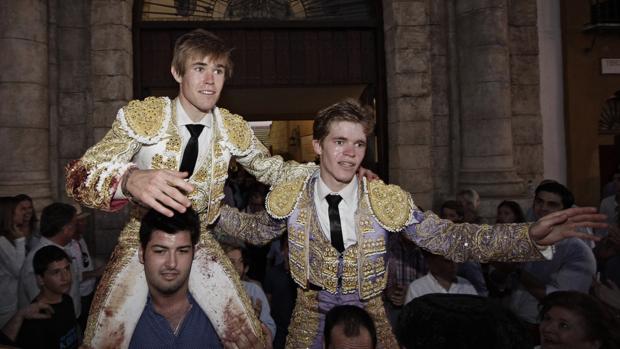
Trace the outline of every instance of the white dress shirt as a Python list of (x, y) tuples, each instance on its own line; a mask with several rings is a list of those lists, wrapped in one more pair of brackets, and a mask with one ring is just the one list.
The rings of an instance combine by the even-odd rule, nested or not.
[(427, 275), (412, 282), (409, 286), (406, 294), (405, 303), (409, 303), (413, 299), (428, 294), (438, 293), (449, 294), (463, 294), (478, 295), (478, 294), (472, 284), (467, 280), (456, 275), (456, 282), (451, 283), (450, 287), (447, 291), (443, 286), (442, 287), (430, 271)]
[(205, 126), (200, 134), (198, 141), (199, 146), (197, 160), (194, 168), (197, 169), (203, 164), (208, 153), (211, 149), (210, 145), (212, 133), (213, 117), (212, 112), (205, 114), (202, 119), (196, 122), (192, 120), (183, 108), (179, 99), (177, 98), (175, 102), (176, 104), (176, 124), (181, 141), (182, 148), (181, 149), (181, 156), (179, 159), (179, 165), (180, 165), (185, 148), (191, 137), (191, 134), (185, 125), (196, 124), (200, 124)]
[(314, 196), (314, 201), (319, 222), (325, 237), (331, 242), (330, 224), (328, 211), (329, 205), (325, 197), (330, 194), (338, 194), (343, 198), (338, 205), (344, 244), (345, 249), (353, 245), (357, 242), (355, 219), (355, 213), (357, 209), (358, 201), (358, 182), (355, 178), (341, 190), (338, 192), (332, 192), (324, 182), (320, 177), (315, 181)]

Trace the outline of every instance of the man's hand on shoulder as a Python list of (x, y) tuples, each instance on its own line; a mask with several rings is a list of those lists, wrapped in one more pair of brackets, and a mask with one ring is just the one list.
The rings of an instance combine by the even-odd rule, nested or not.
[(185, 181), (188, 173), (169, 170), (142, 170), (136, 169), (127, 173), (123, 181), (126, 181), (123, 190), (126, 196), (126, 190), (136, 200), (141, 204), (147, 207), (152, 208), (165, 215), (170, 217), (174, 214), (173, 210), (179, 212), (185, 212), (186, 208), (190, 206), (191, 202), (187, 197), (187, 193), (193, 192), (194, 187)]
[[(271, 343), (262, 343), (258, 336), (254, 334), (249, 324), (246, 320), (243, 314), (238, 314), (234, 315), (229, 315), (225, 321), (228, 322), (226, 331), (221, 339), (225, 349), (267, 349), (271, 348)], [(266, 342), (270, 340), (270, 334), (268, 329), (265, 327), (261, 327), (263, 332), (267, 330), (269, 337), (265, 338)]]
[(596, 208), (590, 207), (576, 207), (555, 212), (543, 217), (531, 226), (529, 231), (529, 235), (533, 242), (542, 246), (552, 245), (566, 238), (575, 237), (583, 239), (598, 241), (600, 238), (589, 234), (577, 231), (576, 229), (581, 227), (598, 228), (604, 229), (608, 225), (604, 223), (606, 216), (602, 214), (597, 214)]
[(361, 178), (366, 177), (368, 181), (372, 181), (378, 179), (380, 179), (379, 176), (372, 171), (363, 167), (360, 166), (357, 172), (358, 178), (363, 179)]

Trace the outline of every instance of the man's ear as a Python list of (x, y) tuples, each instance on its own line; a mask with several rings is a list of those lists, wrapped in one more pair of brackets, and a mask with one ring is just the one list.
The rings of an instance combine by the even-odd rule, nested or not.
[(178, 84), (182, 83), (182, 77), (176, 70), (172, 65), (171, 68), (171, 73)]
[(313, 149), (316, 154), (320, 156), (322, 153), (322, 149), (320, 141), (321, 140), (317, 140), (313, 139), (312, 141)]
[(42, 288), (44, 283), (42, 276), (41, 276), (37, 274), (35, 274), (36, 279), (37, 283), (37, 285), (40, 287), (38, 288)]
[(139, 251), (139, 262), (142, 264), (144, 264), (144, 251), (142, 246), (140, 246)]

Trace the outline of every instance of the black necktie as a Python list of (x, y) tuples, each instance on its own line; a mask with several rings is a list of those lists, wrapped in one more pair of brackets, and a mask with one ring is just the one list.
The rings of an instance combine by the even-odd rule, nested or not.
[(190, 125), (185, 125), (190, 132), (191, 136), (185, 148), (182, 159), (181, 164), (179, 171), (182, 172), (188, 172), (188, 177), (192, 175), (196, 162), (198, 154), (198, 139), (205, 125), (195, 124), (188, 124)]
[(330, 227), (331, 245), (341, 254), (344, 250), (344, 246), (341, 225), (341, 223), (338, 206), (342, 198), (340, 195), (334, 194), (330, 194), (325, 197), (329, 205), (328, 214), (329, 215)]

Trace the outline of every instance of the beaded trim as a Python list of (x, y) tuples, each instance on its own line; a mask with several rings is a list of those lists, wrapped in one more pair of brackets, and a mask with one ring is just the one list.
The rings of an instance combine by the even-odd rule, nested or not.
[(117, 117), (120, 122), (122, 129), (126, 131), (129, 136), (139, 141), (140, 143), (152, 145), (157, 143), (167, 129), (171, 118), (171, 103), (169, 98), (165, 97), (148, 97), (142, 101), (138, 100), (130, 101), (128, 105), (118, 111)]
[(395, 185), (386, 185), (382, 180), (376, 180), (369, 182), (364, 177), (363, 182), (364, 192), (366, 193), (367, 203), (371, 209), (371, 214), (384, 229), (393, 232), (397, 232), (403, 230), (412, 219), (415, 206), (410, 194), (399, 187)]

